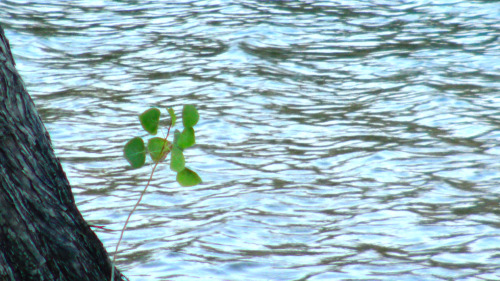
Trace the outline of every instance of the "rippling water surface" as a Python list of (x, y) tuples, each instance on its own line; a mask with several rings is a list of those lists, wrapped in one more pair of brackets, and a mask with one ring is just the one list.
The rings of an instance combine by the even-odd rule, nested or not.
[[(131, 170), (122, 156), (121, 148), (130, 137), (140, 134), (137, 115), (151, 106), (180, 108), (185, 103), (197, 104), (201, 115), (196, 148), (186, 151), (189, 165), (201, 174), (205, 184), (192, 188), (179, 187), (168, 167), (161, 167), (140, 208), (134, 215), (119, 252), (118, 265), (133, 280), (500, 280), (500, 38), (500, 3), (494, 1), (163, 1), (52, 1), (0, 1), (0, 20), (9, 38), (20, 70), (52, 137), (57, 152), (72, 184), (79, 208), (89, 222), (119, 230), (148, 179), (150, 168)], [(114, 250), (119, 232), (97, 232), (110, 252)]]

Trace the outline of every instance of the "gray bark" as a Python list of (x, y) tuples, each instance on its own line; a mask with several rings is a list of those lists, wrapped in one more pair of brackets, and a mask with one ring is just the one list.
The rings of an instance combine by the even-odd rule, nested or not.
[[(9, 44), (0, 26), (0, 280), (32, 281), (57, 280), (73, 280), (84, 281), (109, 280), (111, 275), (111, 262), (101, 242), (85, 221), (76, 206), (70, 185), (60, 163), (53, 150), (50, 138), (16, 68)], [(123, 280), (123, 276), (117, 271), (115, 280)]]

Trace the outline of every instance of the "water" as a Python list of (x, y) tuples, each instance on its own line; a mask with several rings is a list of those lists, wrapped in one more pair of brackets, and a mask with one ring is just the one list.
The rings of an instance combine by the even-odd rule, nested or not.
[[(500, 187), (500, 71), (500, 5), (494, 1), (247, 1), (180, 1), (161, 3), (154, 1), (0, 1), (0, 17), (15, 54), (18, 67), (52, 137), (55, 148), (73, 187), (79, 209), (90, 223), (119, 230), (148, 179), (150, 168), (131, 170), (122, 156), (121, 148), (129, 138), (141, 134), (136, 115), (151, 106), (182, 108), (182, 104), (196, 103), (201, 113), (197, 147), (186, 151), (189, 166), (200, 173), (205, 184), (192, 188), (180, 188), (166, 165), (160, 168), (138, 211), (134, 214), (118, 256), (119, 267), (134, 280), (500, 280)], [(120, 234), (96, 230), (109, 252), (113, 251)]]

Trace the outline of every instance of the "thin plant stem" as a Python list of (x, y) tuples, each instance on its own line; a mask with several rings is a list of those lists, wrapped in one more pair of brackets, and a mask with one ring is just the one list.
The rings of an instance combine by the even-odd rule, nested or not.
[(129, 214), (127, 218), (121, 231), (120, 237), (116, 246), (112, 262), (112, 270), (111, 281), (115, 280), (114, 279), (114, 266), (118, 249), (124, 234), (124, 232), (131, 217), (134, 212), (138, 206), (151, 182), (154, 172), (159, 163), (158, 161), (154, 166), (153, 168), (149, 179), (137, 202)]
[[(154, 174), (155, 170), (160, 162), (161, 161), (159, 161), (155, 163), (155, 164), (150, 175), (150, 177), (136, 204), (135, 204), (133, 208), (130, 212), (127, 218), (121, 231), (120, 237), (116, 246), (114, 253), (112, 262), (112, 266), (111, 281), (114, 281), (115, 273), (115, 268), (114, 263), (115, 265), (116, 256), (126, 228), (129, 221), (132, 215), (135, 211), (142, 199), (146, 191), (149, 186)], [(166, 141), (169, 135), (170, 130), (171, 126), (169, 126), (168, 129), (167, 136), (165, 137), (165, 141)], [(167, 142), (165, 142), (165, 146), (163, 147), (161, 153), (159, 154), (163, 154), (163, 152), (166, 146), (167, 146)]]

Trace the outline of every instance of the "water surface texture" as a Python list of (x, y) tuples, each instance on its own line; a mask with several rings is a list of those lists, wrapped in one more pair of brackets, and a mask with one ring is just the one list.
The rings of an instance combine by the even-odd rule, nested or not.
[[(186, 151), (189, 166), (200, 173), (205, 183), (191, 188), (179, 187), (167, 164), (160, 167), (139, 209), (133, 217), (118, 256), (118, 265), (133, 280), (500, 280), (500, 4), (496, 1), (250, 1), (38, 1), (0, 1), (0, 20), (10, 40), (19, 69), (47, 127), (73, 188), (79, 208), (89, 222), (119, 231), (149, 177), (150, 167), (132, 170), (122, 156), (122, 146), (132, 136), (147, 136), (140, 130), (137, 115), (151, 106), (182, 108), (183, 104), (197, 104), (202, 118), (197, 126), (197, 146)], [(120, 233), (95, 230), (111, 253)]]

